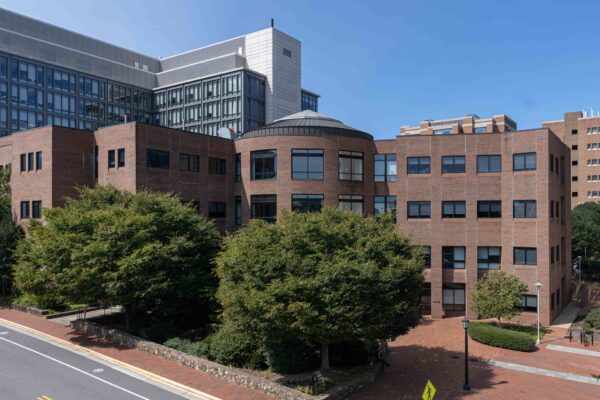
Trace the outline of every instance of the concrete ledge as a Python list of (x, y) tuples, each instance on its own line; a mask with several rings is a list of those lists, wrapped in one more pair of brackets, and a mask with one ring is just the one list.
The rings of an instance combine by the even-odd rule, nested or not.
[[(84, 309), (76, 309), (78, 310), (73, 310), (44, 315), (43, 317), (47, 319), (52, 319), (59, 318), (67, 316), (75, 315), (79, 313), (83, 313)], [(94, 307), (90, 307), (86, 309), (85, 310), (87, 312), (101, 310), (102, 308), (98, 306)]]
[(10, 307), (12, 309), (23, 312), (33, 315), (41, 317), (48, 315), (48, 310), (41, 309), (34, 307), (26, 306), (19, 304), (11, 304)]

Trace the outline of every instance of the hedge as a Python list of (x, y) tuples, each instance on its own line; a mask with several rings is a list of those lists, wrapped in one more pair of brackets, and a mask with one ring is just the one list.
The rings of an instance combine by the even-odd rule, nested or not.
[(470, 337), (474, 340), (481, 343), (495, 347), (505, 348), (518, 351), (531, 352), (535, 350), (535, 340), (527, 333), (503, 329), (497, 326), (487, 323), (471, 322), (468, 331)]
[(584, 328), (589, 329), (600, 329), (600, 308), (595, 308), (590, 311), (586, 317), (584, 321)]

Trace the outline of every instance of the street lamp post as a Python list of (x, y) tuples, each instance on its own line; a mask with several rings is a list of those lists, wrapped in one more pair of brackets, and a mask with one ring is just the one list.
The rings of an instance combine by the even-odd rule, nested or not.
[(578, 269), (579, 283), (581, 286), (582, 276), (582, 257), (580, 256), (577, 257), (578, 265)]
[(537, 301), (536, 299), (537, 305), (537, 335), (536, 346), (539, 346), (541, 342), (540, 341), (540, 292), (542, 285), (539, 281), (535, 285), (535, 286), (537, 290)]
[(469, 321), (466, 316), (465, 316), (462, 322), (465, 334), (465, 353), (464, 357), (465, 361), (465, 374), (463, 388), (464, 391), (470, 391), (468, 369), (468, 329)]

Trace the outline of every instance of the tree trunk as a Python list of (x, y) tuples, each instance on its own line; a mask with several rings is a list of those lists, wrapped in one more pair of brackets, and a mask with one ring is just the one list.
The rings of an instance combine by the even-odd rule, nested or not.
[(327, 342), (323, 342), (321, 346), (321, 369), (322, 371), (326, 371), (330, 369), (329, 356), (329, 345)]

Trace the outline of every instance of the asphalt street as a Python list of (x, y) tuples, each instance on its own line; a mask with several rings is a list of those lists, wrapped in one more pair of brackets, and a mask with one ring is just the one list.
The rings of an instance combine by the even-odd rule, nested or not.
[(151, 382), (151, 380), (104, 361), (98, 360), (84, 352), (62, 346), (30, 333), (24, 333), (0, 324), (0, 400), (168, 400), (199, 399), (190, 395), (176, 394), (177, 390), (170, 391)]

